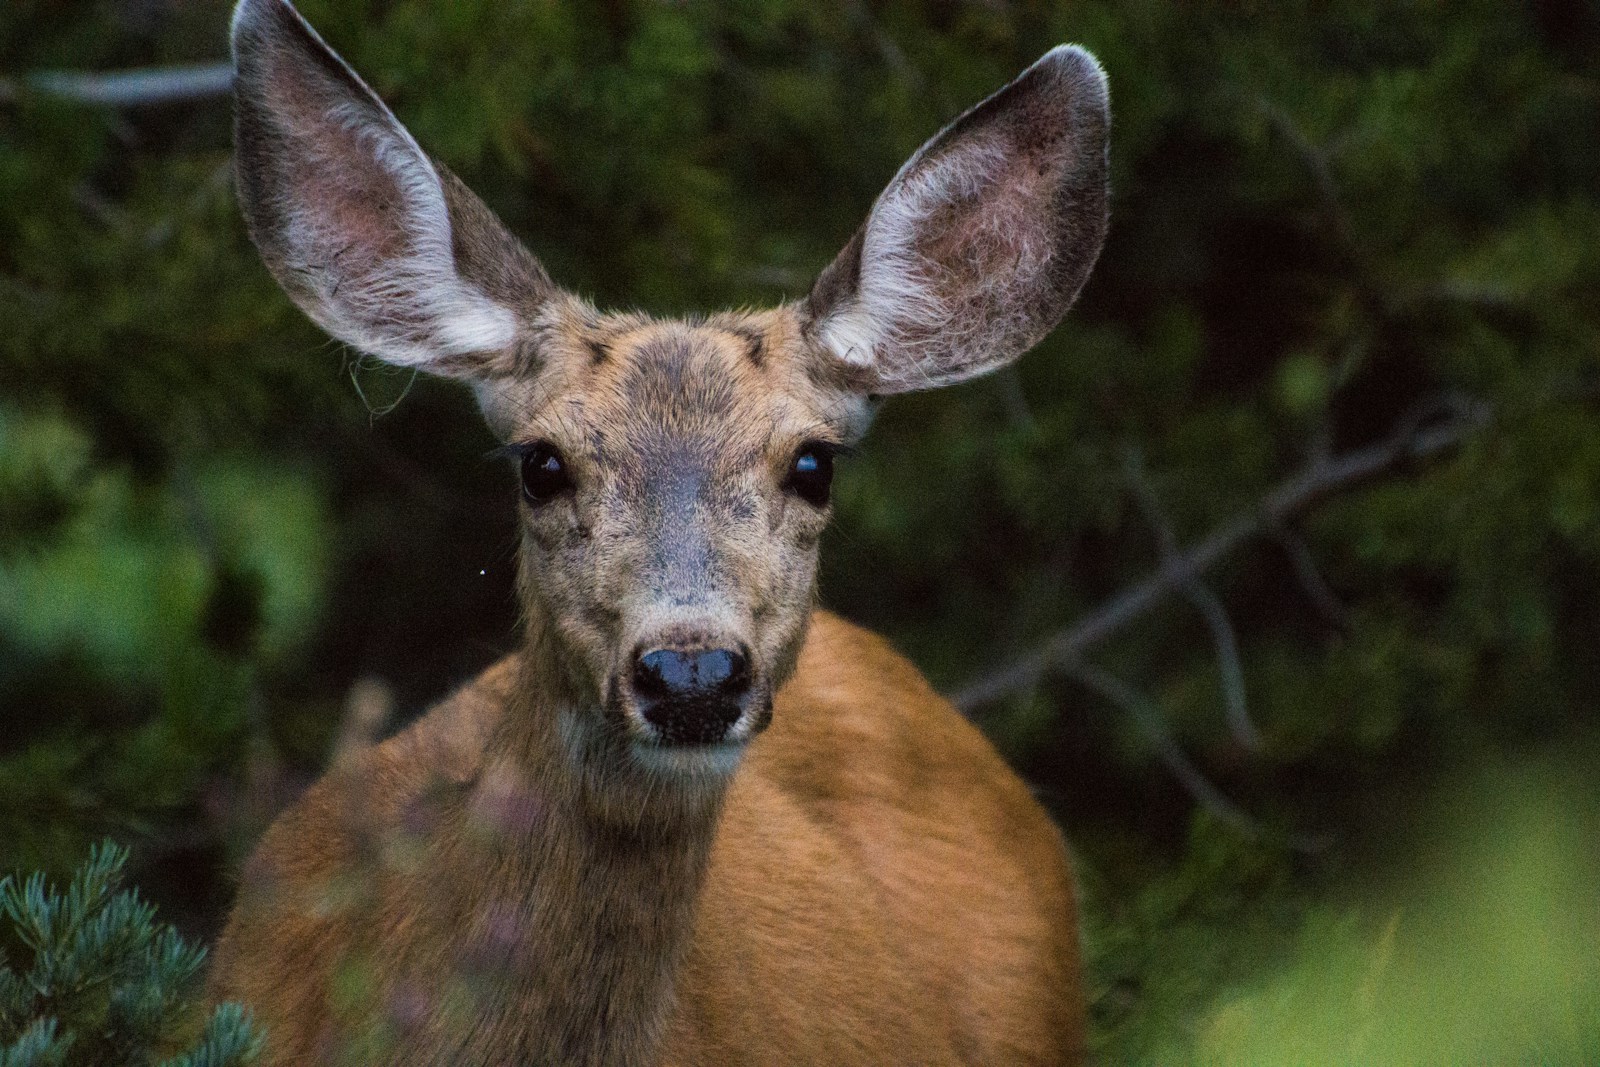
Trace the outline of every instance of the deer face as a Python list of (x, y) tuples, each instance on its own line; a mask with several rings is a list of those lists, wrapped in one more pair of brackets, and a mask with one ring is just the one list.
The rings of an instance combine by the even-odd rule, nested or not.
[(235, 15), (238, 177), (244, 215), (266, 263), (296, 303), (333, 335), (385, 360), (467, 380), (522, 473), (522, 585), (531, 655), (549, 664), (567, 746), (584, 759), (600, 749), (656, 771), (723, 771), (770, 718), (773, 692), (793, 670), (811, 608), (833, 454), (864, 433), (874, 397), (962, 380), (1012, 361), (1056, 324), (1085, 281), (1105, 235), (1107, 103), (1104, 75), (1085, 51), (1059, 47), (927, 143), (901, 169), (805, 301), (764, 312), (673, 322), (602, 314), (559, 288), (478, 199), (424, 153), (389, 111), (284, 0), (242, 0)]
[(718, 316), (695, 324), (596, 315), (576, 301), (560, 301), (549, 312), (534, 373), (484, 397), (521, 468), (523, 537), (520, 578), (529, 618), (543, 620), (550, 645), (585, 707), (600, 709), (603, 729), (621, 729), (635, 757), (657, 768), (724, 763), (770, 719), (772, 694), (793, 668), (813, 604), (818, 542), (829, 511), (828, 487), (833, 456), (865, 430), (868, 405), (861, 395), (814, 377), (799, 320), (793, 311)]

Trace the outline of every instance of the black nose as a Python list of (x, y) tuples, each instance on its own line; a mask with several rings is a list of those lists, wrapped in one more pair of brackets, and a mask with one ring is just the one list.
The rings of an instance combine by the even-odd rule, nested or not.
[(742, 712), (742, 698), (751, 685), (747, 658), (742, 652), (727, 649), (698, 650), (654, 649), (636, 655), (632, 681), (644, 718), (657, 728), (663, 744), (707, 744), (721, 741)]
[(724, 649), (686, 652), (674, 649), (656, 649), (638, 656), (635, 666), (634, 683), (641, 695), (659, 699), (679, 699), (709, 695), (735, 696), (749, 687), (749, 677), (746, 658), (740, 652)]

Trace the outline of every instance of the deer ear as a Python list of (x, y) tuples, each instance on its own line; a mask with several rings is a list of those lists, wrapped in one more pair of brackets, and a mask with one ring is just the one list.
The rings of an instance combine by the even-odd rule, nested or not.
[(809, 330), (831, 364), (875, 393), (894, 393), (947, 384), (990, 371), (1019, 357), (1059, 322), (1087, 279), (1107, 233), (1109, 100), (1105, 75), (1093, 57), (1079, 47), (1055, 47), (1010, 84), (957, 119), (914, 154), (876, 201), (867, 220), (836, 260), (817, 279), (806, 305)]
[(479, 200), (452, 175), (432, 162), (385, 105), (285, 0), (241, 0), (233, 16), (232, 41), (236, 72), (236, 161), (239, 196), (252, 238), (273, 275), (300, 308), (333, 336), (387, 362), (481, 380), (516, 373), (524, 323), (555, 290), (541, 267)]

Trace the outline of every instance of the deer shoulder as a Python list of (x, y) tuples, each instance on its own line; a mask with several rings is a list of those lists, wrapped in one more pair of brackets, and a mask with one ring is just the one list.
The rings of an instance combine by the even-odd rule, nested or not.
[(748, 762), (735, 778), (714, 851), (673, 1035), (685, 1051), (669, 1063), (1060, 1063), (1082, 1054), (1083, 1020), (1074, 885), (1059, 831), (985, 737), (931, 688), (918, 670), (881, 637), (827, 613), (816, 614), (794, 679), (779, 694), (772, 728), (752, 745)]

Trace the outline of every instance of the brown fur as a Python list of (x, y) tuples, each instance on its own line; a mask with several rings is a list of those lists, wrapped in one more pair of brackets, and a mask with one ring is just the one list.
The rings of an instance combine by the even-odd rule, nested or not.
[[(520, 455), (558, 456), (564, 486), (525, 498), (519, 575), (524, 647), (395, 738), (340, 763), (274, 824), (244, 872), (238, 902), (216, 950), (212, 992), (253, 1006), (268, 1031), (266, 1064), (1068, 1064), (1082, 1061), (1084, 1034), (1073, 893), (1065, 850), (1053, 825), (988, 744), (883, 641), (814, 609), (818, 544), (829, 515), (825, 498), (794, 483), (796, 458), (854, 444), (867, 429), (875, 394), (956, 380), (1015, 358), (1066, 311), (1098, 250), (1105, 224), (1103, 76), (1086, 53), (1060, 48), (932, 141), (888, 188), (865, 226), (803, 304), (682, 321), (603, 313), (562, 290), (466, 188), (427, 158), (384, 106), (283, 0), (242, 0), (235, 18), (240, 194), (252, 234), (289, 295), (334, 334), (389, 360), (470, 380), (491, 426)], [(673, 733), (648, 714), (647, 651), (741, 656), (741, 687), (720, 706), (714, 733)]]
[[(392, 1063), (821, 1064), (1066, 1064), (1083, 1056), (1083, 1017), (1072, 881), (1057, 830), (987, 743), (882, 640), (824, 613), (814, 618), (796, 676), (780, 691), (771, 728), (751, 745), (720, 814), (676, 829), (669, 848), (687, 861), (663, 863), (608, 841), (574, 841), (561, 850), (523, 843), (564, 820), (570, 799), (535, 793), (546, 716), (521, 701), (523, 661), (507, 659), (406, 731), (319, 784), (272, 828), (245, 874), (240, 904), (218, 948), (214, 993), (251, 1003), (270, 1030), (268, 1065), (309, 1063), (358, 1038), (359, 1062), (388, 1062), (382, 1029), (407, 1048)], [(483, 975), (486, 979), (456, 1031), (439, 1003)], [(596, 1025), (550, 1045), (546, 1011)], [(553, 941), (597, 926), (604, 928), (600, 945)], [(596, 864), (622, 881), (601, 887), (582, 865)], [(553, 862), (535, 870), (520, 863), (524, 846)], [(675, 940), (667, 961), (642, 950)], [(484, 824), (457, 838), (448, 835), (464, 823)], [(628, 991), (660, 998), (627, 1003)], [(555, 915), (538, 908), (548, 892)]]

